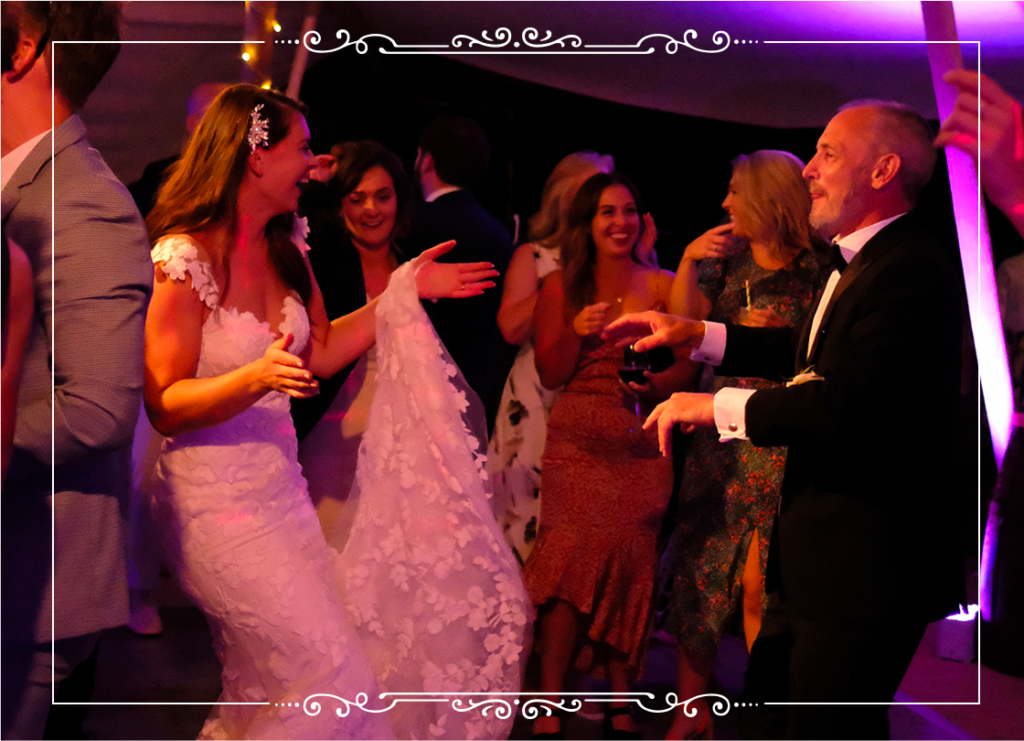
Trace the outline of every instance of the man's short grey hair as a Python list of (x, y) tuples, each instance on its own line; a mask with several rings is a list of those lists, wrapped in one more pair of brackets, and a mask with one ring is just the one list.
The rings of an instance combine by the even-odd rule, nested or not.
[(933, 142), (935, 135), (927, 121), (914, 109), (900, 102), (872, 99), (854, 100), (841, 107), (840, 111), (861, 107), (870, 107), (877, 113), (870, 131), (865, 131), (864, 136), (873, 149), (873, 154), (877, 157), (893, 152), (900, 157), (901, 165), (898, 177), (904, 195), (911, 205), (915, 205), (922, 190), (932, 177), (937, 159), (937, 152)]

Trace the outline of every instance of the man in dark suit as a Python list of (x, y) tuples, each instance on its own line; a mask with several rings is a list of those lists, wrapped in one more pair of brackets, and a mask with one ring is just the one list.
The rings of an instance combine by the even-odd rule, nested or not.
[[(499, 221), (480, 206), (470, 191), (484, 175), (489, 163), (489, 148), (484, 134), (476, 123), (466, 118), (444, 117), (433, 120), (421, 134), (415, 170), (425, 199), (413, 214), (411, 232), (402, 245), (409, 259), (440, 242), (455, 239), (456, 246), (438, 261), (444, 262), (490, 262), (504, 276), (513, 251), (512, 237)], [(469, 299), (442, 299), (424, 306), (441, 340), (472, 388), (484, 404), (489, 429), (493, 424), (503, 386), (516, 350), (504, 342), (497, 325), (497, 314), (502, 295), (502, 279), (498, 278), (494, 289)]]
[(25, 249), (33, 269), (36, 317), (25, 357), (12, 459), (2, 494), (3, 726), (4, 738), (41, 738), (51, 703), (51, 678), (59, 683), (93, 652), (103, 629), (124, 624), (129, 616), (124, 527), (130, 484), (130, 448), (142, 396), (144, 323), (153, 277), (147, 235), (141, 218), (125, 189), (85, 138), (85, 127), (75, 114), (112, 64), (118, 52), (117, 43), (51, 43), (47, 41), (118, 41), (118, 7), (112, 3), (3, 3), (5, 35), (0, 126), (3, 159), (2, 214), (5, 232)]
[[(770, 595), (769, 610), (750, 657), (744, 698), (758, 705), (747, 731), (760, 738), (887, 738), (887, 710), (928, 623), (954, 611), (963, 592), (963, 572), (953, 519), (960, 510), (948, 483), (960, 382), (962, 315), (959, 276), (913, 212), (918, 195), (931, 176), (936, 159), (931, 133), (921, 117), (899, 105), (867, 102), (848, 105), (829, 122), (804, 173), (812, 195), (811, 224), (834, 243), (836, 267), (803, 331), (717, 325), (652, 314), (630, 316), (609, 327), (609, 335), (622, 339), (653, 331), (636, 349), (665, 345), (692, 348), (692, 358), (718, 364), (723, 374), (780, 378), (796, 374), (789, 386), (764, 391), (724, 390), (716, 394), (676, 394), (651, 413), (665, 447), (673, 427), (717, 426), (723, 439), (746, 438), (757, 444), (790, 446), (776, 527), (771, 543), (766, 588)], [(769, 702), (822, 704), (769, 706)], [(853, 706), (829, 703), (878, 703)]]

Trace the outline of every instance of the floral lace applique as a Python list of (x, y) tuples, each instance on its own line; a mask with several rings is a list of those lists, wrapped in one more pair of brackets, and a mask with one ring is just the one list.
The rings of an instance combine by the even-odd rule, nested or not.
[[(491, 515), (483, 471), (480, 425), (466, 419), (480, 410), (449, 356), (445, 354), (418, 301), (411, 264), (396, 271), (378, 309), (379, 382), (357, 467), (358, 507), (350, 539), (342, 555), (327, 546), (302, 477), (287, 395), (276, 391), (221, 424), (165, 438), (157, 469), (156, 513), (182, 588), (208, 616), (223, 669), (221, 699), (202, 730), (202, 738), (508, 738), (515, 712), (499, 719), (493, 704), (469, 707), (471, 698), (439, 702), (400, 702), (384, 714), (347, 707), (360, 699), (381, 708), (380, 692), (517, 692), (529, 645), (531, 607), (516, 564)], [(267, 325), (248, 312), (219, 308), (205, 324), (197, 376), (223, 374), (259, 356), (272, 340)], [(192, 276), (195, 286), (208, 285), (189, 239), (155, 250), (168, 276)], [(296, 297), (286, 298), (280, 330), (304, 344), (305, 313)]]
[(284, 300), (282, 310), (284, 319), (279, 327), (280, 333), (289, 333), (293, 334), (293, 341), (287, 350), (292, 353), (299, 353), (306, 345), (310, 336), (310, 329), (305, 307), (297, 294), (293, 290)]
[(186, 272), (191, 278), (193, 287), (198, 293), (201, 301), (210, 309), (216, 308), (220, 294), (220, 290), (214, 278), (209, 264), (199, 259), (195, 241), (186, 235), (171, 235), (161, 238), (154, 246), (151, 254), (154, 264), (160, 265), (165, 275), (173, 280), (184, 281)]
[(292, 241), (299, 250), (304, 253), (310, 251), (310, 247), (307, 242), (308, 235), (310, 231), (307, 218), (295, 215), (294, 226), (292, 236)]
[[(384, 691), (447, 693), (476, 692), (517, 692), (528, 649), (532, 610), (514, 557), (500, 534), (489, 505), (481, 435), (475, 435), (466, 418), (480, 411), (479, 402), (468, 397), (466, 383), (438, 340), (416, 296), (412, 265), (395, 271), (377, 309), (378, 380), (369, 423), (360, 448), (356, 479), (359, 506), (349, 541), (339, 559), (339, 574), (345, 589), (348, 610)], [(513, 722), (480, 712), (452, 713), (446, 704), (408, 704), (391, 709), (389, 716), (399, 734), (415, 738), (506, 738)]]

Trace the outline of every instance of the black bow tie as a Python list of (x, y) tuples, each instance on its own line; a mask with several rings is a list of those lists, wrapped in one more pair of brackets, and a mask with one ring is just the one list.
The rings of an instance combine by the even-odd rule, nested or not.
[(841, 250), (837, 242), (833, 242), (830, 246), (832, 265), (834, 269), (841, 273), (843, 272), (847, 265), (847, 261), (842, 254)]

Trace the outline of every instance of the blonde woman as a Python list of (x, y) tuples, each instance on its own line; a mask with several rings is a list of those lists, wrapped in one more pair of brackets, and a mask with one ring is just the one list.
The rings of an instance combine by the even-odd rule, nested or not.
[[(678, 637), (679, 693), (684, 700), (704, 693), (721, 638), (737, 610), (741, 609), (748, 651), (758, 633), (765, 604), (763, 577), (786, 456), (786, 448), (758, 448), (743, 440), (721, 445), (714, 430), (697, 432), (685, 464), (676, 529), (666, 561), (674, 562), (671, 579), (672, 592), (666, 628)], [(691, 318), (757, 326), (795, 325), (806, 312), (826, 275), (820, 268), (814, 249), (822, 247), (808, 224), (811, 197), (801, 174), (804, 164), (788, 152), (762, 150), (734, 159), (732, 176), (723, 206), (730, 222), (710, 229), (686, 247), (673, 284), (671, 311)], [(704, 703), (695, 719), (678, 712), (667, 738), (710, 737), (712, 719)], [(750, 389), (769, 388), (777, 384), (759, 379), (713, 376), (707, 373), (701, 390), (735, 387)]]

